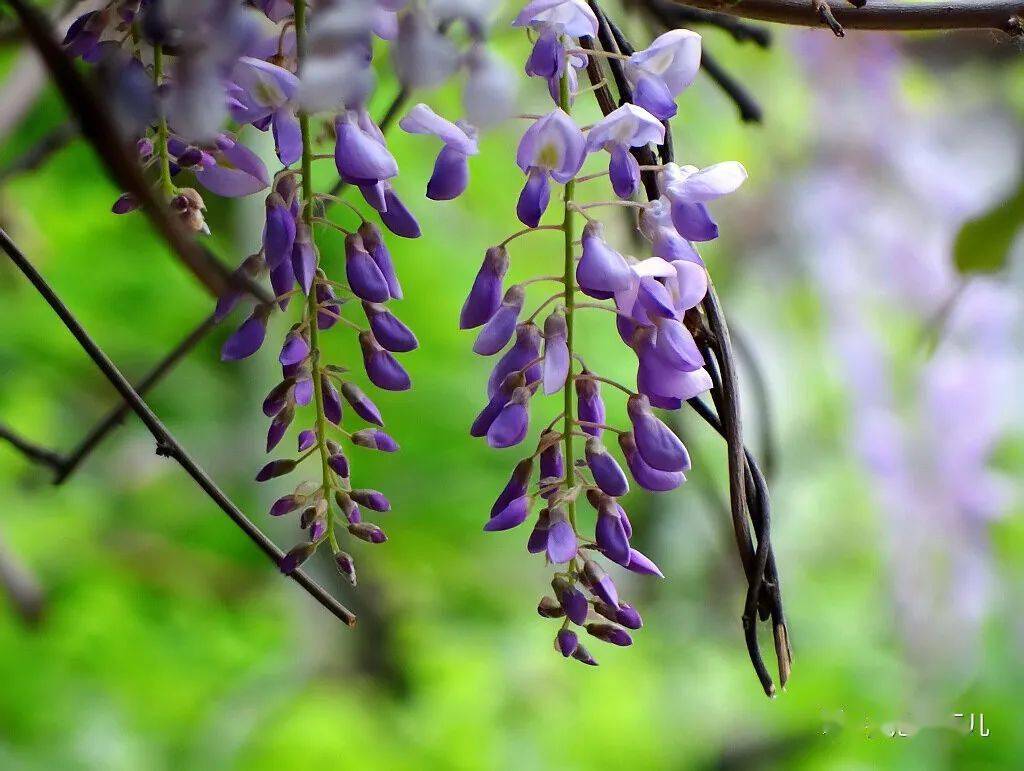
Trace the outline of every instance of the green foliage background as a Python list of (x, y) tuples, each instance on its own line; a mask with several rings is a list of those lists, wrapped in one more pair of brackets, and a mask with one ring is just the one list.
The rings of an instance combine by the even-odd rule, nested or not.
[[(1017, 768), (1024, 753), (1020, 610), (1024, 527), (1019, 514), (992, 526), (1000, 597), (985, 627), (974, 675), (930, 701), (937, 722), (956, 712), (985, 712), (988, 739), (930, 727), (911, 739), (886, 739), (880, 728), (913, 712), (924, 690), (898, 634), (882, 546), (884, 527), (868, 481), (846, 446), (847, 397), (831, 366), (816, 293), (798, 278), (785, 286), (750, 286), (733, 231), (745, 227), (728, 203), (719, 208), (726, 236), (706, 256), (739, 325), (771, 315), (772, 327), (748, 329), (750, 337), (771, 341), (769, 370), (782, 466), (774, 487), (778, 551), (796, 656), (792, 685), (775, 701), (765, 700), (748, 665), (739, 620), (744, 589), (718, 500), (724, 495), (723, 447), (689, 416), (683, 426), (697, 465), (688, 486), (657, 501), (634, 492), (627, 501), (644, 548), (662, 564), (667, 581), (623, 580), (648, 622), (632, 649), (600, 649), (597, 670), (565, 662), (550, 649), (554, 628), (533, 612), (549, 572), (524, 550), (525, 531), (484, 536), (480, 526), (519, 453), (490, 451), (466, 434), (482, 396), (488, 364), (470, 353), (471, 336), (457, 331), (457, 313), (486, 246), (512, 232), (520, 175), (512, 162), (516, 126), (487, 137), (465, 200), (442, 206), (418, 199), (434, 158), (425, 139), (393, 133), (393, 148), (403, 165), (398, 187), (421, 215), (425, 238), (391, 243), (408, 296), (396, 310), (420, 335), (422, 349), (406, 357), (415, 390), (378, 400), (403, 451), (389, 458), (354, 453), (355, 474), (392, 497), (386, 546), (354, 548), (362, 582), (356, 593), (341, 584), (324, 558), (311, 569), (361, 615), (356, 630), (344, 629), (269, 565), (172, 463), (155, 457), (149, 436), (130, 419), (66, 486), (53, 488), (43, 470), (0, 447), (0, 534), (47, 588), (49, 608), (41, 626), (27, 629), (0, 603), (0, 769), (350, 768), (354, 769), (869, 768)], [(138, 218), (109, 215), (116, 192), (85, 145), (77, 141), (36, 172), (11, 181), (0, 193), (0, 219), (108, 353), (129, 375), (141, 373), (209, 312), (211, 303)], [(293, 522), (270, 521), (264, 512), (288, 481), (258, 487), (250, 479), (263, 460), (260, 400), (275, 380), (272, 352), (233, 366), (218, 362), (221, 328), (151, 395), (152, 407), (250, 515), (287, 548), (296, 536)], [(6, 263), (0, 263), (0, 419), (38, 441), (68, 449), (115, 396), (35, 294)], [(765, 127), (741, 126), (730, 104), (703, 78), (683, 99), (677, 139), (682, 157), (699, 165), (735, 157), (751, 171), (745, 199), (770, 194), (770, 180), (803, 164), (815, 128), (807, 123), (806, 84), (783, 43), (770, 53), (742, 48), (709, 31), (707, 44), (720, 50), (768, 108)], [(259, 233), (259, 200), (210, 208), (215, 247), (234, 263)], [(631, 365), (602, 316), (583, 319), (585, 349), (600, 369), (628, 380)], [(549, 273), (561, 259), (555, 234), (538, 234), (513, 245), (514, 274)], [(56, 96), (48, 94), (0, 151), (2, 164), (65, 117)], [(1019, 64), (999, 69), (999, 85), (1020, 105), (1024, 72)], [(354, 341), (342, 329), (327, 335), (334, 360), (356, 362)], [(342, 270), (339, 241), (326, 233), (320, 242), (328, 272)], [(922, 74), (925, 95), (943, 85)], [(3, 52), (0, 72), (8, 71), (14, 54)], [(434, 104), (454, 104), (454, 94), (441, 93)]]

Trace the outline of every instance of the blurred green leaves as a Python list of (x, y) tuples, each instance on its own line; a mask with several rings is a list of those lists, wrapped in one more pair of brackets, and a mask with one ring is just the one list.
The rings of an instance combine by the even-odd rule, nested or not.
[(1004, 200), (980, 216), (965, 223), (958, 234), (954, 246), (954, 262), (958, 271), (964, 274), (981, 274), (998, 272), (1006, 266), (1013, 245), (1024, 226), (1024, 176), (1018, 187)]

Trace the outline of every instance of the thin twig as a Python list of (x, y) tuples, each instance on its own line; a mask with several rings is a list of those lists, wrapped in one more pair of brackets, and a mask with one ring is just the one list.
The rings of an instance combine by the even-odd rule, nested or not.
[(631, 0), (631, 5), (638, 5), (650, 12), (655, 12), (666, 19), (666, 25), (672, 27), (694, 25), (705, 25), (719, 28), (730, 34), (737, 43), (751, 42), (762, 48), (769, 48), (772, 42), (771, 30), (764, 26), (752, 24), (734, 16), (725, 13), (681, 6), (670, 0)]
[[(108, 380), (139, 417), (156, 440), (158, 455), (173, 458), (234, 523), (274, 564), (278, 565), (284, 554), (227, 496), (189, 454), (162, 423), (115, 365), (92, 339), (54, 291), (4, 231), (0, 228), (0, 245), (15, 265), (32, 284)], [(303, 571), (297, 569), (289, 575), (325, 608), (349, 626), (354, 626), (356, 619), (354, 615)]]
[[(836, 20), (844, 28), (893, 31), (954, 30), (978, 29), (983, 30), (997, 30), (1013, 36), (1024, 34), (1020, 21), (1024, 14), (1024, 0), (889, 0), (885, 2), (869, 3), (864, 8), (838, 7), (831, 10)], [(822, 24), (817, 7), (809, 0), (672, 0), (679, 5), (720, 12), (743, 18), (816, 28)]]
[(34, 462), (46, 465), (56, 470), (60, 469), (65, 460), (59, 452), (37, 444), (26, 439), (4, 425), (0, 423), (0, 438), (8, 443), (28, 459)]
[[(55, 485), (63, 484), (79, 467), (82, 463), (113, 429), (117, 427), (132, 410), (131, 406), (126, 402), (122, 402), (113, 409), (91, 429), (73, 450), (69, 452), (61, 464), (54, 480)], [(162, 359), (133, 387), (140, 396), (144, 396), (202, 341), (217, 324), (217, 318), (212, 314), (194, 329), (169, 353)]]
[(756, 403), (759, 422), (760, 448), (766, 479), (771, 482), (775, 474), (777, 466), (777, 444), (772, 417), (771, 399), (767, 379), (757, 355), (746, 337), (733, 324), (732, 329), (732, 338), (736, 351), (747, 371), (752, 392)]
[(763, 119), (763, 110), (760, 104), (747, 89), (722, 66), (715, 57), (711, 56), (705, 46), (701, 56), (701, 67), (716, 84), (737, 107), (742, 121), (748, 123), (761, 123)]

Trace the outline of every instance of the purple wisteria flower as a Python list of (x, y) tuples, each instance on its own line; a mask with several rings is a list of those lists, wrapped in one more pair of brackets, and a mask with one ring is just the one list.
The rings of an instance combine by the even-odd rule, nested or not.
[(669, 200), (672, 223), (680, 236), (691, 241), (708, 241), (718, 237), (718, 226), (711, 217), (706, 203), (733, 192), (740, 187), (747, 177), (744, 167), (737, 162), (724, 162), (702, 169), (692, 166), (679, 167), (675, 164), (667, 164), (660, 174), (659, 183), (662, 194)]
[(640, 167), (629, 148), (645, 146), (650, 143), (660, 144), (664, 142), (665, 128), (661, 121), (642, 107), (627, 103), (615, 110), (592, 127), (587, 136), (586, 151), (590, 153), (603, 149), (610, 153), (609, 174), (614, 192), (621, 198), (630, 198), (640, 187)]
[(693, 82), (699, 68), (701, 53), (701, 36), (689, 30), (677, 29), (668, 31), (655, 39), (649, 47), (630, 56), (624, 69), (625, 73), (633, 88), (635, 104), (645, 109), (657, 118), (663, 120), (673, 117), (678, 110), (674, 99)]
[(536, 227), (550, 200), (550, 178), (562, 184), (567, 182), (577, 174), (583, 163), (585, 156), (586, 140), (582, 131), (567, 113), (559, 107), (533, 123), (521, 139), (517, 153), (517, 165), (529, 176), (520, 196), (517, 211), (519, 219), (529, 227)]
[(436, 160), (433, 173), (427, 185), (427, 197), (434, 200), (452, 200), (463, 193), (469, 181), (468, 157), (479, 152), (475, 128), (464, 122), (453, 123), (438, 115), (425, 104), (419, 103), (400, 121), (401, 128), (410, 133), (435, 135), (445, 143)]

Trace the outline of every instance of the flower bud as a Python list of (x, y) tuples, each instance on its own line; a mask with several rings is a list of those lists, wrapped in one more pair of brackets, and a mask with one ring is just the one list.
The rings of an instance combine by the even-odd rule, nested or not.
[(545, 321), (544, 330), (545, 346), (544, 344), (543, 381), (544, 393), (549, 395), (557, 392), (563, 388), (570, 372), (570, 357), (567, 342), (567, 326), (564, 313), (559, 310), (549, 315)]
[(487, 431), (487, 441), (490, 446), (496, 448), (504, 448), (516, 445), (524, 440), (529, 428), (529, 413), (528, 406), (531, 394), (528, 388), (520, 387), (513, 392), (509, 402), (504, 406)]
[(610, 576), (593, 560), (587, 560), (584, 564), (583, 579), (591, 591), (603, 601), (617, 608), (618, 604), (618, 597), (616, 588)]
[(278, 517), (285, 515), (294, 511), (301, 506), (304, 499), (293, 494), (284, 496), (276, 500), (269, 511), (270, 516)]
[(266, 397), (263, 403), (262, 407), (264, 414), (268, 417), (272, 417), (280, 412), (286, 405), (295, 386), (295, 378), (286, 378), (272, 389)]
[(519, 284), (509, 287), (498, 309), (481, 330), (473, 346), (473, 351), (479, 355), (489, 356), (499, 352), (508, 343), (516, 329), (516, 324), (525, 300), (525, 289)]
[(391, 505), (387, 498), (381, 493), (375, 490), (367, 489), (353, 489), (348, 494), (352, 500), (365, 507), (378, 512), (387, 512), (391, 510)]
[(571, 656), (577, 649), (579, 643), (576, 633), (567, 628), (563, 628), (557, 633), (556, 640), (556, 647), (563, 656), (567, 658)]
[(488, 249), (469, 294), (463, 306), (460, 317), (460, 329), (468, 329), (478, 327), (488, 322), (495, 314), (501, 305), (503, 280), (509, 268), (509, 255), (506, 247), (499, 245)]
[(348, 525), (348, 530), (353, 536), (369, 543), (378, 544), (388, 541), (386, 535), (380, 527), (372, 523), (362, 522)]
[(294, 418), (295, 410), (294, 405), (286, 405), (273, 419), (269, 427), (266, 444), (266, 451), (269, 452), (280, 442)]
[(560, 442), (561, 434), (553, 430), (547, 430), (541, 434), (539, 445), (544, 447), (540, 455), (540, 473), (542, 489), (546, 486), (550, 489), (542, 490), (541, 496), (548, 499), (558, 491), (556, 484), (562, 480), (565, 474), (564, 461)]
[(537, 610), (539, 615), (546, 618), (559, 618), (564, 616), (565, 612), (561, 605), (553, 598), (549, 596), (543, 596), (538, 604)]
[(352, 434), (351, 439), (356, 445), (373, 449), (385, 452), (396, 452), (400, 447), (394, 439), (384, 432), (376, 429), (363, 429)]
[(350, 582), (351, 586), (355, 587), (357, 582), (355, 564), (353, 558), (346, 552), (340, 551), (334, 554), (334, 558), (335, 564), (340, 574), (346, 578)]
[(585, 664), (592, 666), (597, 666), (598, 662), (594, 659), (586, 648), (582, 644), (578, 644), (572, 655), (573, 658)]
[(606, 417), (605, 406), (600, 394), (599, 382), (584, 376), (591, 374), (585, 369), (581, 376), (575, 378), (575, 386), (577, 397), (577, 417), (581, 422), (593, 424), (581, 426), (583, 432), (595, 437), (600, 437), (603, 431), (599, 426), (604, 424)]
[(346, 236), (345, 242), (346, 274), (350, 288), (355, 295), (364, 301), (384, 303), (390, 299), (390, 294), (386, 278), (380, 269), (365, 248), (362, 240), (356, 233)]
[(567, 617), (575, 624), (582, 625), (587, 617), (589, 606), (584, 594), (564, 578), (556, 575), (551, 584), (555, 594), (564, 610)]
[(596, 483), (606, 494), (615, 497), (620, 497), (628, 493), (629, 489), (628, 481), (622, 469), (597, 438), (589, 438), (585, 447), (586, 460)]
[(572, 525), (568, 520), (565, 508), (559, 504), (549, 509), (550, 524), (548, 531), (546, 550), (548, 558), (555, 564), (567, 563), (576, 556), (578, 548), (578, 540)]
[(350, 382), (346, 382), (342, 385), (341, 392), (345, 399), (359, 416), (364, 420), (375, 425), (383, 427), (384, 423), (381, 415), (375, 404), (367, 397), (359, 387)]
[(255, 481), (261, 482), (288, 474), (296, 468), (297, 461), (290, 459), (273, 460), (266, 464), (257, 474)]
[(394, 391), (408, 390), (412, 385), (408, 374), (394, 356), (379, 344), (371, 331), (364, 331), (359, 334), (359, 341), (362, 352), (364, 367), (371, 382), (378, 387), (385, 390)]
[(286, 575), (290, 574), (296, 570), (299, 566), (315, 553), (317, 547), (316, 543), (311, 542), (297, 545), (281, 558), (279, 562), (279, 568), (282, 573)]
[(342, 407), (338, 392), (330, 378), (325, 374), (321, 374), (320, 378), (324, 417), (329, 421), (335, 425), (340, 425), (342, 421)]
[(624, 630), (611, 624), (601, 623), (591, 623), (586, 625), (586, 631), (592, 636), (600, 640), (619, 646), (628, 646), (632, 644), (632, 637)]

